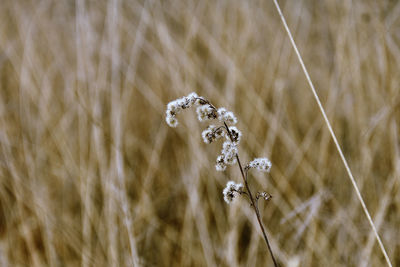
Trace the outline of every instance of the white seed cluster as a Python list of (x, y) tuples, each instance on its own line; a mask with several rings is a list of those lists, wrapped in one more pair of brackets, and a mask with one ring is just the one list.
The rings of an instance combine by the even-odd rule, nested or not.
[(232, 202), (237, 195), (242, 193), (243, 186), (241, 183), (237, 184), (235, 182), (231, 181), (227, 182), (226, 186), (223, 191), (224, 200), (229, 204)]
[[(229, 126), (230, 136), (231, 136), (233, 141), (235, 144), (239, 144), (240, 140), (240, 139), (242, 135), (241, 131), (238, 130), (235, 126), (231, 126), (230, 128)], [(227, 139), (230, 139), (228, 135), (227, 134)]]
[(231, 124), (236, 124), (237, 122), (237, 120), (233, 112), (228, 111), (224, 108), (222, 107), (217, 110), (217, 117), (219, 121), (224, 122), (224, 121)]
[(216, 170), (219, 171), (223, 171), (225, 170), (227, 165), (232, 165), (236, 163), (236, 156), (238, 152), (237, 145), (228, 140), (223, 143), (223, 147), (221, 151), (221, 155), (218, 156), (216, 163)]
[(203, 106), (199, 106), (197, 109), (198, 120), (201, 122), (216, 119), (217, 117), (216, 110), (209, 105), (201, 105)]
[(214, 125), (209, 125), (208, 128), (203, 131), (202, 134), (203, 141), (208, 144), (223, 137), (225, 134), (224, 130), (222, 127), (218, 127)]
[[(209, 144), (225, 136), (226, 139), (222, 147), (221, 154), (217, 157), (216, 164), (216, 171), (222, 171), (226, 170), (227, 165), (232, 165), (236, 163), (238, 159), (238, 147), (242, 134), (235, 126), (230, 126), (237, 123), (237, 119), (233, 113), (223, 108), (216, 108), (206, 99), (193, 92), (187, 96), (175, 100), (168, 103), (166, 113), (166, 121), (169, 126), (174, 127), (178, 126), (178, 121), (176, 117), (182, 110), (189, 108), (193, 106), (197, 106), (197, 114), (199, 122), (214, 120), (218, 120), (220, 125), (221, 126), (209, 125), (202, 133), (202, 138), (205, 143)], [(224, 200), (229, 204), (233, 201), (235, 197), (243, 193), (248, 194), (243, 189), (243, 184), (237, 184), (230, 180), (223, 191)], [(269, 159), (265, 158), (256, 158), (244, 167), (247, 172), (251, 167), (265, 172), (269, 172), (272, 165)], [(258, 192), (256, 196), (257, 201), (260, 197), (268, 201), (272, 196), (265, 192)]]
[(270, 160), (266, 158), (257, 158), (252, 161), (246, 166), (247, 169), (252, 168), (254, 168), (264, 172), (270, 172), (270, 171), (272, 164)]
[(225, 160), (223, 155), (220, 155), (217, 157), (216, 164), (215, 166), (217, 171), (225, 171), (226, 169), (226, 165)]
[[(197, 105), (197, 110), (198, 120), (202, 122), (216, 119), (225, 124), (223, 125), (219, 126), (211, 125), (202, 132), (203, 141), (208, 144), (225, 136), (227, 140), (223, 143), (223, 147), (221, 151), (221, 155), (218, 156), (216, 163), (216, 169), (219, 171), (224, 171), (227, 165), (234, 165), (237, 161), (236, 156), (238, 152), (237, 145), (239, 144), (242, 133), (234, 126), (226, 126), (225, 123), (230, 125), (238, 123), (234, 113), (224, 108), (216, 109), (209, 101), (193, 92), (187, 96), (172, 101), (167, 105), (166, 116), (166, 121), (169, 126), (174, 127), (178, 126), (177, 114), (183, 110)], [(225, 126), (228, 127), (226, 130)]]
[(195, 92), (191, 93), (187, 96), (182, 98), (177, 99), (168, 103), (166, 113), (166, 121), (168, 125), (172, 127), (176, 127), (178, 124), (178, 119), (177, 121), (176, 116), (181, 110), (189, 108), (193, 106), (193, 104), (200, 104), (199, 97)]

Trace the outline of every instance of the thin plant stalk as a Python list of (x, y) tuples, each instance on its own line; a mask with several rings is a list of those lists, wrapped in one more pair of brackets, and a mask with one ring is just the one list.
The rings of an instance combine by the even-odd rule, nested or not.
[[(242, 167), (240, 159), (238, 154), (236, 154), (236, 157), (239, 168), (249, 197), (251, 202), (251, 204), (255, 211), (257, 219), (263, 235), (265, 241), (272, 259), (275, 267), (278, 267), (278, 265), (275, 258), (271, 248), (269, 240), (266, 233), (265, 228), (261, 219), (261, 217), (256, 200), (255, 200), (248, 184), (247, 177), (247, 170), (246, 173), (245, 173)], [(232, 141), (233, 141), (229, 128), (225, 122), (224, 121), (224, 125), (229, 136), (231, 140)]]

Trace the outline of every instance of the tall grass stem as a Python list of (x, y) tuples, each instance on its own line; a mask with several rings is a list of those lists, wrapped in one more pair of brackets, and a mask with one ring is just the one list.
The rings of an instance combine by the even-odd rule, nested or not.
[(297, 47), (294, 40), (285, 18), (277, 1), (278, 0), (273, 0), (283, 24), (300, 63), (304, 73), (306, 77), (312, 92), (322, 114), (333, 140), (342, 160), (352, 184), (355, 190), (364, 212), (368, 220), (373, 231), (377, 241), (384, 256), (388, 266), (392, 267), (392, 265), (385, 248), (377, 231), (373, 221), (367, 208), (362, 196), (345, 157), (335, 135), (318, 95), (315, 89), (309, 74), (307, 70)]

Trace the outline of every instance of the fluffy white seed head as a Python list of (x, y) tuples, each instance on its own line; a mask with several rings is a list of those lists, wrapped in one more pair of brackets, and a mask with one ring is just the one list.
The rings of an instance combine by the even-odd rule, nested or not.
[(213, 125), (210, 125), (209, 127), (202, 132), (202, 137), (204, 142), (208, 144), (209, 144), (214, 141), (223, 137), (225, 133), (222, 127), (218, 127)]
[(217, 117), (219, 121), (224, 122), (224, 121), (231, 124), (236, 124), (237, 122), (237, 120), (233, 112), (228, 111), (224, 108), (222, 107), (217, 110)]
[(178, 124), (178, 122), (176, 118), (176, 115), (184, 109), (190, 108), (193, 104), (197, 103), (198, 96), (196, 93), (192, 92), (187, 96), (177, 99), (168, 103), (166, 113), (166, 121), (168, 125), (172, 127), (176, 127)]
[(216, 162), (216, 166), (215, 166), (217, 171), (225, 171), (226, 169), (226, 165), (225, 160), (223, 155), (219, 155), (217, 158)]
[(237, 162), (236, 155), (238, 151), (236, 144), (231, 142), (232, 141), (228, 140), (223, 143), (223, 147), (221, 151), (221, 155), (218, 156), (216, 164), (216, 169), (219, 171), (223, 171), (225, 170), (227, 165), (232, 165), (236, 163)]
[(190, 93), (186, 98), (190, 103), (192, 105), (196, 103), (198, 98), (200, 97), (194, 92)]
[(166, 112), (167, 116), (175, 116), (182, 110), (182, 106), (183, 104), (180, 98), (176, 100), (172, 101), (168, 103)]
[[(240, 131), (234, 126), (230, 126), (232, 127), (229, 127), (230, 134), (233, 140), (233, 141), (236, 145), (239, 144), (242, 134), (241, 131)], [(227, 134), (226, 138), (230, 140), (230, 138)]]
[(224, 157), (224, 160), (227, 165), (232, 165), (236, 163), (236, 155), (238, 152), (238, 150), (236, 144), (228, 140), (223, 143), (223, 147), (221, 153)]
[(264, 172), (270, 172), (270, 171), (272, 164), (270, 160), (266, 158), (256, 158), (247, 165), (246, 168), (254, 168)]
[(217, 117), (215, 109), (213, 109), (210, 105), (206, 104), (208, 105), (202, 105), (197, 108), (197, 112), (199, 122), (211, 120), (216, 118)]
[(235, 182), (231, 181), (229, 181), (223, 191), (224, 200), (229, 204), (233, 201), (236, 196), (242, 193), (243, 186), (241, 183), (237, 184)]

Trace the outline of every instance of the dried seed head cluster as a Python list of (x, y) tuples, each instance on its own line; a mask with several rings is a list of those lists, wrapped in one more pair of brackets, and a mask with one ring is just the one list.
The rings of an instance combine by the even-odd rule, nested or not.
[(233, 142), (237, 144), (240, 142), (241, 135), (242, 135), (240, 131), (234, 126), (231, 126), (230, 128), (229, 126), (230, 136), (231, 137)]
[(231, 181), (229, 181), (223, 191), (224, 200), (229, 204), (233, 201), (236, 196), (243, 193), (242, 188), (243, 190), (243, 186), (241, 183), (237, 184), (235, 182)]
[(269, 159), (265, 158), (257, 158), (252, 161), (246, 166), (246, 169), (254, 168), (260, 171), (266, 172), (270, 172), (270, 171), (272, 164)]
[[(231, 124), (237, 124), (237, 119), (233, 113), (222, 107), (217, 109), (206, 99), (193, 92), (187, 96), (178, 99), (170, 102), (167, 106), (166, 117), (166, 121), (170, 127), (175, 127), (179, 124), (176, 116), (180, 111), (197, 105), (197, 113), (199, 122), (211, 121), (214, 120), (219, 121), (222, 125), (218, 126), (214, 125), (209, 125), (202, 133), (202, 138), (205, 143), (209, 144), (221, 138), (226, 137), (222, 147), (221, 153), (217, 158), (215, 167), (217, 171), (225, 171), (227, 166), (235, 164), (238, 158), (238, 147), (242, 134), (239, 129)], [(271, 167), (271, 162), (266, 158), (257, 158), (246, 165), (245, 169), (246, 171), (251, 168), (255, 168), (259, 170), (269, 172)], [(230, 203), (236, 194), (241, 191), (243, 186), (240, 184), (236, 184), (230, 181), (224, 191), (224, 197), (226, 202)], [(261, 199), (266, 197), (260, 195)]]
[(214, 125), (209, 125), (208, 128), (203, 131), (202, 134), (203, 141), (208, 144), (223, 137), (225, 134), (223, 127), (218, 127)]
[(218, 157), (217, 162), (216, 168), (219, 172), (226, 169), (226, 165), (232, 165), (236, 163), (236, 156), (238, 152), (237, 145), (229, 140), (226, 140), (223, 144), (223, 149), (222, 147), (221, 155)]
[(219, 121), (220, 125), (209, 125), (202, 133), (202, 138), (205, 143), (209, 144), (221, 138), (226, 137), (222, 147), (221, 153), (217, 158), (215, 166), (217, 171), (222, 171), (226, 170), (227, 165), (234, 165), (237, 161), (247, 191), (242, 190), (244, 185), (229, 181), (223, 191), (224, 200), (229, 204), (239, 195), (244, 194), (248, 197), (251, 204), (257, 216), (259, 224), (264, 236), (265, 241), (273, 259), (275, 267), (277, 266), (270, 247), (258, 209), (257, 202), (260, 198), (268, 200), (272, 197), (266, 192), (260, 192), (254, 197), (248, 184), (248, 170), (254, 168), (262, 171), (269, 172), (272, 164), (267, 158), (257, 158), (247, 164), (243, 171), (238, 154), (238, 147), (242, 134), (236, 127), (231, 125), (238, 123), (234, 113), (223, 108), (217, 108), (211, 104), (208, 100), (194, 93), (192, 93), (187, 96), (170, 102), (167, 106), (166, 117), (166, 121), (169, 126), (174, 127), (178, 126), (177, 114), (184, 109), (190, 108), (194, 105), (197, 106), (196, 112), (199, 122), (212, 121)]
[(237, 122), (237, 120), (233, 112), (228, 111), (224, 108), (220, 108), (217, 110), (218, 120), (222, 122), (226, 122), (232, 124), (236, 124)]
[(203, 106), (199, 106), (196, 111), (197, 111), (198, 118), (199, 122), (212, 120), (217, 118), (217, 114), (215, 110), (209, 105), (201, 105)]
[(197, 110), (198, 120), (201, 122), (214, 120), (216, 119), (225, 124), (218, 127), (214, 125), (211, 125), (202, 132), (203, 141), (208, 144), (225, 136), (227, 140), (224, 143), (221, 151), (221, 155), (217, 157), (216, 168), (218, 171), (222, 171), (226, 169), (226, 165), (231, 165), (236, 163), (237, 146), (239, 143), (241, 137), (241, 133), (234, 125), (226, 129), (224, 126), (226, 123), (231, 124), (236, 124), (237, 120), (233, 112), (229, 111), (224, 108), (220, 108), (218, 109), (211, 105), (209, 101), (193, 92), (187, 96), (170, 102), (167, 106), (166, 117), (166, 121), (170, 127), (175, 127), (178, 125), (178, 121), (175, 116), (184, 109), (190, 108), (194, 105), (197, 106), (196, 112)]
[(166, 121), (168, 125), (172, 127), (176, 127), (178, 124), (176, 117), (177, 114), (184, 109), (190, 108), (190, 107), (194, 105), (192, 104), (199, 103), (197, 94), (193, 92), (187, 96), (179, 99), (177, 99), (168, 103), (166, 113)]
[(222, 155), (220, 155), (217, 157), (216, 164), (215, 166), (217, 171), (224, 171), (226, 170), (226, 166), (224, 156)]

